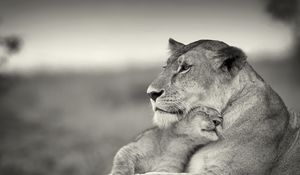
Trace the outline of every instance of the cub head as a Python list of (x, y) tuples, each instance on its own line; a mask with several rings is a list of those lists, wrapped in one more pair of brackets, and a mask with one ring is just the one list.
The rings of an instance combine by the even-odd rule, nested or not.
[(170, 56), (163, 68), (163, 70), (155, 80), (148, 87), (147, 92), (150, 98), (154, 114), (153, 122), (161, 128), (170, 126), (183, 118), (194, 108), (201, 106), (206, 106), (215, 109), (220, 112), (224, 108), (233, 92), (233, 80), (246, 63), (246, 56), (240, 49), (230, 46), (223, 42), (212, 40), (201, 40), (185, 45), (172, 39), (169, 39)]
[(218, 128), (222, 121), (222, 117), (217, 113), (207, 113), (203, 111), (196, 108), (187, 114), (187, 115), (185, 119), (180, 122), (176, 123), (177, 124), (173, 125), (178, 127), (181, 133), (186, 134), (193, 138), (194, 136), (199, 143), (197, 144), (206, 144), (212, 141), (215, 141), (219, 139), (219, 133), (217, 128), (217, 126)]

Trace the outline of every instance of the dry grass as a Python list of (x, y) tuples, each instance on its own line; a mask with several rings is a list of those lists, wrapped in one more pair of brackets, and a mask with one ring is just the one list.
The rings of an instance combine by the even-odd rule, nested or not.
[[(145, 92), (147, 86), (159, 71), (154, 69), (152, 70), (133, 70), (116, 73), (94, 74), (44, 74), (27, 77), (6, 76), (1, 78), (0, 86), (1, 90), (0, 109), (0, 175), (99, 175), (109, 173), (113, 156), (120, 147), (132, 140), (137, 133), (151, 125), (151, 108)], [(276, 89), (286, 102), (290, 106), (300, 110), (300, 106), (297, 102), (300, 96), (299, 83), (289, 76), (288, 69), (281, 63), (261, 63), (254, 66), (272, 86)]]

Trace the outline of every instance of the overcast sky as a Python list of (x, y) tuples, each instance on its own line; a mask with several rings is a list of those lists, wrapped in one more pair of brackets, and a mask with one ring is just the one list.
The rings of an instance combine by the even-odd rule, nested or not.
[(248, 0), (224, 1), (202, 0), (195, 1), (165, 0), (156, 1), (136, 0), (86, 1), (80, 0), (76, 1), (48, 0), (0, 0), (0, 15), (1, 19), (0, 30), (0, 35), (11, 34), (18, 34), (23, 37), (25, 44), (23, 50), (10, 61), (7, 67), (17, 69), (30, 69), (41, 66), (45, 67), (60, 68), (70, 67), (74, 68), (87, 67), (100, 67), (127, 66), (132, 64), (155, 63), (163, 62), (167, 56), (167, 39), (172, 37), (182, 42), (187, 43), (200, 39), (216, 39), (241, 48), (250, 54), (261, 52), (267, 52), (280, 53), (285, 51), (292, 41), (292, 33), (290, 28), (279, 22), (274, 22), (264, 11), (262, 0)]

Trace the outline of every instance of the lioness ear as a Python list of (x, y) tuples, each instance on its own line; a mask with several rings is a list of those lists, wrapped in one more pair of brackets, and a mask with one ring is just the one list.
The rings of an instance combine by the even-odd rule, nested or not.
[(171, 38), (169, 38), (169, 48), (171, 53), (173, 53), (177, 50), (183, 47), (185, 45), (181, 43), (176, 41), (177, 40), (175, 40)]
[(235, 47), (230, 46), (217, 51), (217, 54), (215, 58), (216, 63), (215, 65), (217, 69), (221, 69), (222, 71), (227, 72), (234, 76), (235, 75), (237, 74), (239, 70), (243, 68), (244, 64), (246, 63), (246, 59), (247, 57), (244, 52), (240, 49)]

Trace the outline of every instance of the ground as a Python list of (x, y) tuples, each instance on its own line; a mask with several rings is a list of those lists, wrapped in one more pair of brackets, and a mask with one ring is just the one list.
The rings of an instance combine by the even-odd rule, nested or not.
[[(32, 76), (8, 75), (1, 75), (0, 81), (0, 175), (99, 175), (109, 173), (113, 156), (120, 147), (134, 138), (140, 131), (151, 126), (151, 119), (152, 115), (151, 108), (146, 92), (147, 86), (160, 70), (156, 68), (144, 70), (134, 68), (115, 73), (104, 72), (100, 73), (60, 73), (54, 74), (44, 73)], [(254, 63), (254, 67), (264, 78), (280, 95), (288, 106), (300, 111), (299, 99), (300, 95), (300, 83), (298, 74), (292, 69), (293, 65), (289, 61), (275, 62), (265, 62)], [(291, 76), (292, 72), (296, 76)]]

